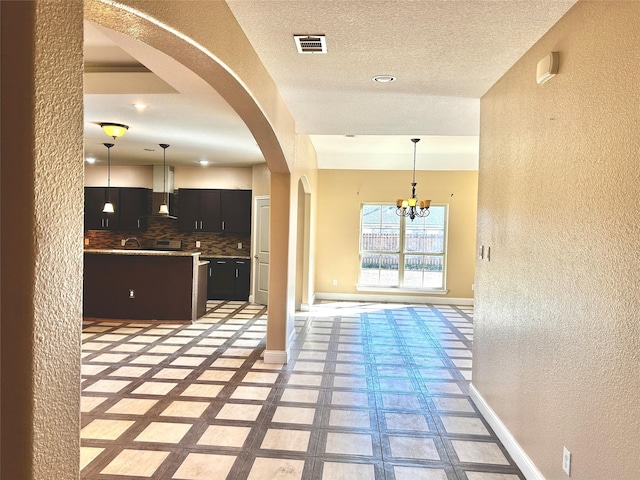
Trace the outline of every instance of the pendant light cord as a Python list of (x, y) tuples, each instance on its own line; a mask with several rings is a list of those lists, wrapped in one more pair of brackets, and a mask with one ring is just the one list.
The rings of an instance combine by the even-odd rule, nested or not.
[(110, 149), (115, 145), (111, 143), (104, 143), (105, 147), (107, 147), (108, 151), (108, 175), (107, 196), (107, 200), (110, 204)]
[(168, 193), (166, 187), (166, 149), (171, 145), (167, 144), (159, 144), (163, 150), (163, 184), (164, 204), (168, 206)]

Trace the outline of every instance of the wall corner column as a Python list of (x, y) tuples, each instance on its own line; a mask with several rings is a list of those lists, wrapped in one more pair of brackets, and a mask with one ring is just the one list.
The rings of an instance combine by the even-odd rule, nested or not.
[(0, 405), (0, 478), (41, 480), (79, 478), (80, 428), (80, 369), (82, 308), (83, 148), (83, 2), (79, 0), (0, 2), (1, 67), (0, 156), (0, 296), (0, 347), (2, 387)]
[(288, 300), (289, 280), (288, 276), (289, 254), (289, 247), (290, 177), (290, 173), (280, 173), (272, 172), (270, 183), (270, 248), (267, 342), (264, 359), (268, 363), (285, 363), (288, 359), (288, 322), (291, 307)]

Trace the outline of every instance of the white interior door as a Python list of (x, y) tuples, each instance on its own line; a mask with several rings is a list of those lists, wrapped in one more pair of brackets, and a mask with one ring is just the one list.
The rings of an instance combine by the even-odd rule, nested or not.
[(269, 222), (270, 200), (268, 197), (256, 198), (256, 245), (254, 258), (255, 262), (254, 289), (254, 302), (260, 304), (267, 305), (268, 301), (269, 261)]

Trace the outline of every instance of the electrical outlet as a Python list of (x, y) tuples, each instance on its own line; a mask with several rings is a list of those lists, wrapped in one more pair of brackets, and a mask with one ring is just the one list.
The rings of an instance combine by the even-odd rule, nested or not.
[(125, 247), (124, 246), (126, 245), (126, 241), (127, 240), (123, 239), (121, 241), (121, 246)]
[(201, 242), (200, 241), (196, 241), (195, 243), (195, 247), (198, 248), (202, 247), (201, 246)]
[(89, 246), (90, 244), (90, 240), (89, 238), (85, 238), (84, 240), (84, 244), (85, 246)]
[(337, 279), (333, 279), (333, 282), (332, 282), (334, 286), (337, 286), (338, 285), (338, 281)]
[(567, 476), (570, 476), (571, 466), (571, 454), (566, 447), (563, 447), (563, 456), (562, 467)]
[(242, 245), (243, 245), (240, 241), (238, 244), (238, 249), (242, 249)]
[(131, 299), (135, 298), (135, 291), (133, 289), (129, 289), (129, 298)]

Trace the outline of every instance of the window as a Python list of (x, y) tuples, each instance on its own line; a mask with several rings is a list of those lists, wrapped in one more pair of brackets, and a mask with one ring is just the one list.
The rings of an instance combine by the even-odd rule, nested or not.
[(399, 287), (408, 289), (445, 290), (446, 254), (447, 222), (448, 208), (443, 205), (431, 205), (429, 216), (412, 219), (396, 215), (396, 205), (380, 204), (363, 204), (361, 212), (360, 249), (360, 272), (359, 287)]

